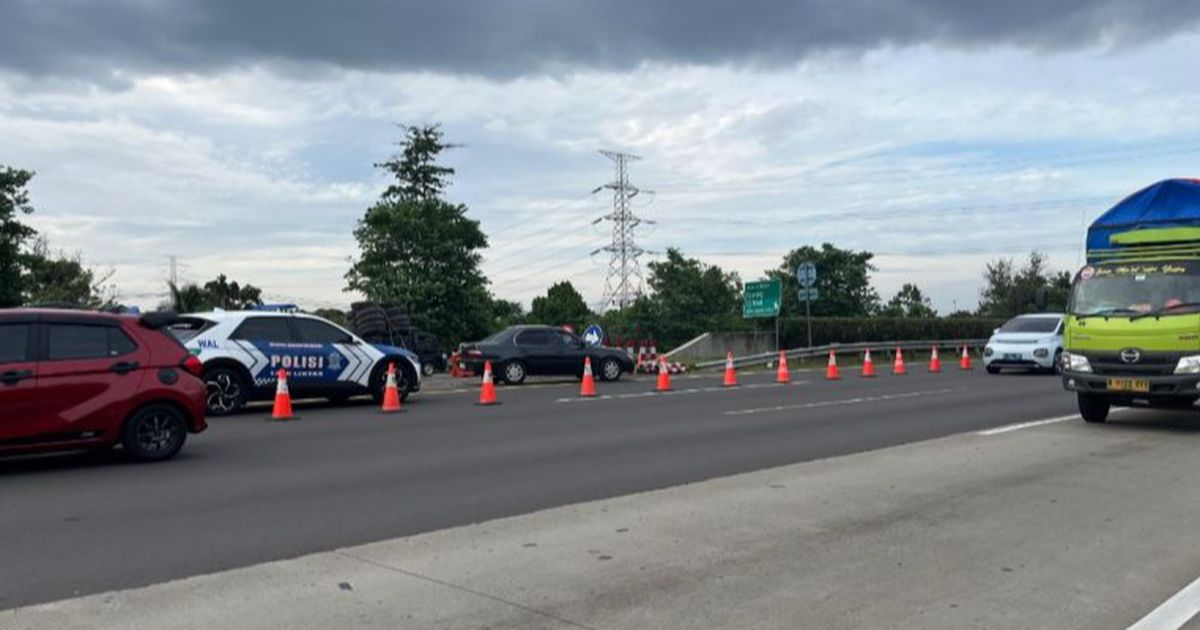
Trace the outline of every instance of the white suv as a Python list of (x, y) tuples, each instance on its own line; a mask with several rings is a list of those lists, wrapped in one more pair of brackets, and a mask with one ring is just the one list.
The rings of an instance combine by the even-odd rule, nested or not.
[(390, 346), (369, 344), (350, 332), (324, 319), (310, 315), (264, 311), (218, 311), (183, 315), (170, 329), (203, 364), (203, 377), (208, 389), (206, 403), (208, 414), (219, 416), (237, 412), (250, 400), (269, 400), (274, 394), (279, 368), (287, 371), (290, 392), (296, 398), (321, 397), (340, 402), (362, 393), (382, 398), (388, 364), (394, 363), (402, 399), (420, 388), (421, 366), (416, 355), (407, 350)]
[(984, 365), (988, 373), (995, 374), (1004, 368), (1061, 372), (1064, 318), (1063, 314), (1051, 313), (1016, 316), (996, 330), (984, 349)]

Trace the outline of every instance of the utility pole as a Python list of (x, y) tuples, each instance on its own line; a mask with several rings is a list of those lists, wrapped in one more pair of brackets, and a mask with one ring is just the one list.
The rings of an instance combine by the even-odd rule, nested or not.
[(638, 257), (647, 252), (635, 244), (634, 229), (643, 221), (633, 214), (631, 200), (641, 191), (630, 183), (628, 177), (628, 163), (642, 159), (635, 155), (602, 149), (601, 154), (613, 161), (616, 180), (597, 189), (607, 188), (613, 190), (613, 212), (595, 221), (610, 220), (613, 224), (611, 244), (592, 252), (608, 251), (611, 256), (606, 275), (603, 305), (619, 309), (629, 305), (642, 293), (642, 279)]
[(166, 257), (169, 262), (169, 271), (168, 276), (170, 284), (178, 286), (178, 256), (174, 255), (167, 255)]

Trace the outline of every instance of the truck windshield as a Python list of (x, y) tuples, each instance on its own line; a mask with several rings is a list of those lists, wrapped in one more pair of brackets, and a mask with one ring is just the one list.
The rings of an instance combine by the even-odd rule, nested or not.
[(1070, 313), (1078, 316), (1111, 314), (1120, 315), (1134, 315), (1161, 311), (1165, 316), (1197, 312), (1200, 301), (1200, 262), (1177, 262), (1161, 263), (1155, 262), (1088, 266), (1081, 270), (1076, 278), (1069, 307)]

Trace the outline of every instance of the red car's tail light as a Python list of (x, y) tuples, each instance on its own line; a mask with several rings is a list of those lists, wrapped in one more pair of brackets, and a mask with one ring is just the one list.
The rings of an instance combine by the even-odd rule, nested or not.
[(203, 365), (200, 359), (194, 355), (190, 355), (181, 362), (181, 367), (186, 371), (198, 377), (202, 375), (203, 369)]

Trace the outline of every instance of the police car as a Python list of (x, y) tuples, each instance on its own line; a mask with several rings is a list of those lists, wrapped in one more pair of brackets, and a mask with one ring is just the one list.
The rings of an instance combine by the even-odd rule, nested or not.
[(278, 369), (286, 369), (290, 393), (296, 398), (323, 397), (340, 403), (353, 396), (368, 393), (381, 401), (386, 380), (387, 365), (396, 364), (397, 380), (402, 400), (420, 388), (421, 366), (416, 355), (405, 349), (369, 343), (327, 320), (306, 314), (262, 311), (218, 311), (183, 315), (170, 329), (203, 364), (202, 377), (207, 386), (206, 407), (210, 415), (224, 415), (237, 412), (249, 401), (270, 399), (275, 393)]

